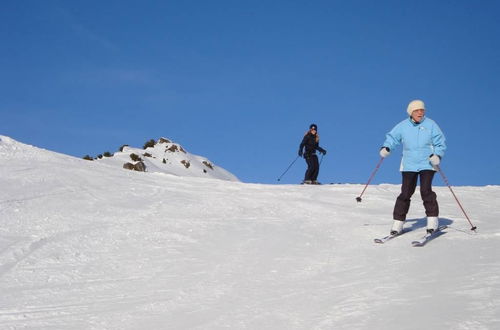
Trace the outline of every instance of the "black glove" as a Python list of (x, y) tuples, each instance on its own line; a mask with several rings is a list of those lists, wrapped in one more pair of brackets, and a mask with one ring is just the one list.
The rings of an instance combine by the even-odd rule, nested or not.
[(327, 151), (324, 149), (323, 148), (320, 152), (324, 155), (326, 155)]
[(298, 154), (301, 158), (302, 157), (303, 153), (302, 149), (301, 148), (298, 152)]

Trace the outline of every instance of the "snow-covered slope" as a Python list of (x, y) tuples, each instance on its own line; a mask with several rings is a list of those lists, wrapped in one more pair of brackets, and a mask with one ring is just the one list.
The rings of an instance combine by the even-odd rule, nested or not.
[(354, 200), (364, 185), (329, 185), (317, 186), (245, 184), (240, 182), (126, 171), (24, 145), (0, 136), (0, 329), (316, 329), (498, 329), (500, 325), (500, 232), (499, 211), (500, 186), (453, 187), (478, 229), (474, 234), (447, 188), (436, 187), (441, 209), (441, 222), (450, 226), (446, 233), (422, 248), (412, 248), (410, 242), (424, 232), (423, 208), (417, 191), (407, 225), (412, 231), (384, 245), (373, 244), (373, 238), (386, 234), (390, 228), (392, 205), (400, 187), (393, 185), (369, 186), (360, 204)]
[(239, 181), (235, 175), (220, 167), (215, 165), (206, 158), (189, 153), (179, 144), (165, 138), (160, 138), (151, 146), (144, 149), (125, 146), (120, 151), (115, 153), (110, 157), (104, 157), (96, 159), (97, 162), (112, 165), (122, 169), (127, 162), (130, 166), (137, 165), (140, 161), (144, 166), (146, 172), (166, 173), (181, 176), (194, 177), (213, 178), (231, 181)]

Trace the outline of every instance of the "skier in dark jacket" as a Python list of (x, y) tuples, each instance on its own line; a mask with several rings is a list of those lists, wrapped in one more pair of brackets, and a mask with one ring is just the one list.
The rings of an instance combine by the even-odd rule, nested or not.
[(308, 168), (305, 173), (303, 184), (319, 184), (317, 179), (319, 172), (319, 165), (318, 158), (316, 154), (316, 150), (325, 155), (327, 151), (319, 146), (319, 136), (317, 132), (317, 124), (311, 124), (309, 129), (306, 133), (300, 145), (298, 155), (304, 157), (307, 163)]

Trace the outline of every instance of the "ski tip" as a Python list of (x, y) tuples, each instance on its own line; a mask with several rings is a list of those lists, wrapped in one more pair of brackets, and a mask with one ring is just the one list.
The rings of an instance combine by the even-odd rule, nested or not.
[(412, 246), (415, 247), (423, 247), (425, 244), (421, 242), (417, 241), (413, 241), (415, 242), (412, 242)]

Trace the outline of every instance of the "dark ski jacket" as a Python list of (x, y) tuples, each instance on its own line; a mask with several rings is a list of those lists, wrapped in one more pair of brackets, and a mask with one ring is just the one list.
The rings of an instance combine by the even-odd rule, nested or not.
[(312, 155), (316, 154), (316, 150), (317, 150), (324, 154), (326, 151), (322, 148), (320, 147), (318, 142), (316, 142), (316, 136), (310, 133), (307, 133), (304, 137), (299, 147), (299, 155), (301, 155), (304, 148), (305, 148), (305, 150), (303, 154), (305, 159)]

